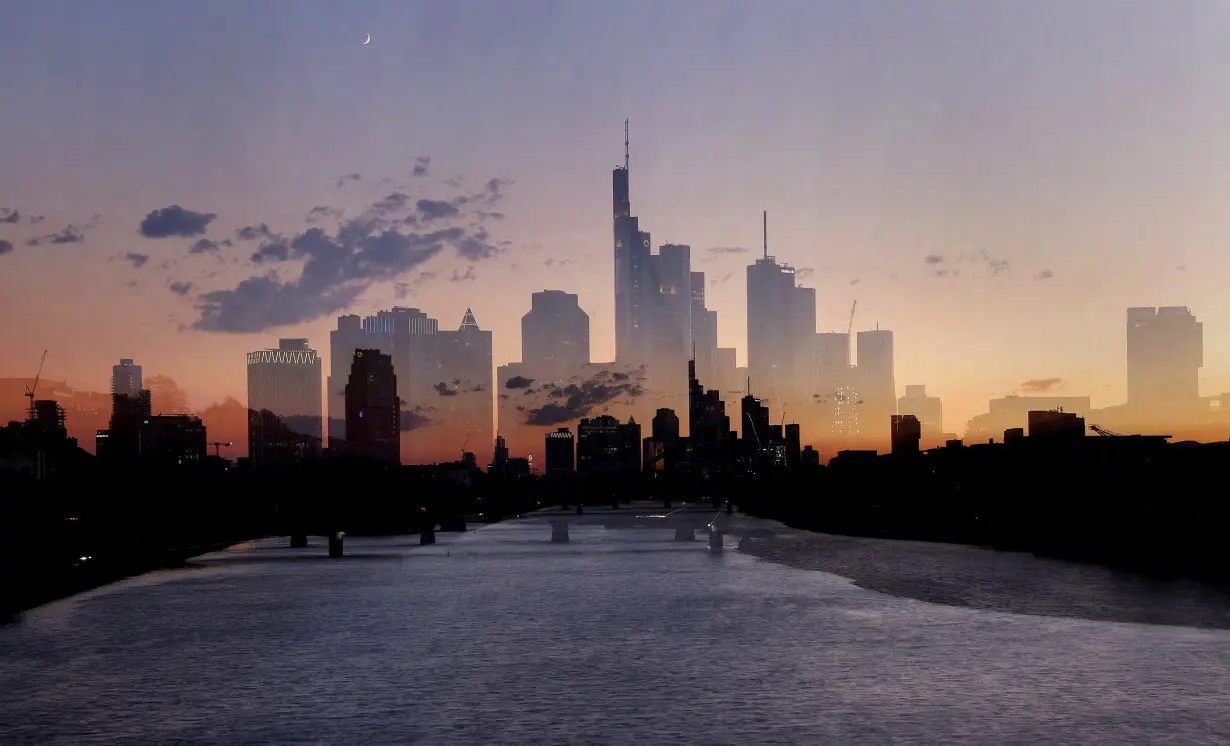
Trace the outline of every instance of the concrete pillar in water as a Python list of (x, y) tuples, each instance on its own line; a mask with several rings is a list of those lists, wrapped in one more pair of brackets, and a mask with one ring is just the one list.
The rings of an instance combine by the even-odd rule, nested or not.
[(304, 548), (308, 546), (308, 539), (306, 534), (296, 534), (291, 534), (290, 541), (290, 548)]
[(665, 501), (664, 499), (664, 506), (663, 506), (665, 510), (671, 510), (672, 506), (672, 502), (670, 499), (666, 499)]
[(569, 523), (566, 521), (551, 522), (552, 530), (552, 543), (569, 543)]
[(577, 514), (581, 514), (583, 513), (583, 509), (582, 505), (578, 503), (576, 507), (576, 512)]
[(425, 526), (420, 533), (420, 545), (427, 545), (436, 543), (435, 529), (434, 526)]
[(329, 556), (336, 558), (343, 556), (343, 542), (344, 532), (337, 532), (329, 536)]
[(709, 531), (709, 547), (711, 551), (722, 551), (723, 547), (723, 532), (716, 526), (710, 526)]
[(693, 541), (695, 537), (694, 529), (690, 527), (677, 527), (675, 531), (675, 541)]

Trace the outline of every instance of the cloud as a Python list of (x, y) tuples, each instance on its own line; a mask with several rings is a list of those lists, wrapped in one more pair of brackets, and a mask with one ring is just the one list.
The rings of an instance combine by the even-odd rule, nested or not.
[(39, 224), (46, 220), (45, 216), (39, 215), (33, 215), (28, 218), (28, 223), (32, 225)]
[(131, 289), (136, 289), (138, 286), (138, 282), (135, 280), (131, 280), (127, 282), (126, 281), (125, 286)]
[(518, 375), (509, 378), (505, 383), (505, 389), (518, 389), (527, 388), (534, 383), (534, 379), (533, 379)]
[(238, 239), (246, 241), (267, 240), (276, 240), (281, 237), (269, 229), (266, 223), (263, 222), (257, 225), (247, 226), (236, 230), (235, 234)]
[[(190, 328), (202, 331), (232, 333), (250, 333), (314, 320), (346, 308), (375, 283), (399, 280), (405, 273), (450, 249), (472, 263), (501, 253), (485, 229), (444, 224), (431, 230), (404, 231), (404, 218), (396, 212), (398, 200), (384, 198), (356, 217), (341, 222), (333, 231), (316, 226), (297, 235), (264, 245), (255, 255), (261, 264), (301, 262), (301, 271), (295, 279), (286, 279), (280, 271), (246, 278), (233, 288), (200, 294), (199, 317)], [(489, 198), (499, 194), (499, 187), (489, 186), (483, 191)], [(468, 213), (464, 209), (458, 219), (464, 220)], [(469, 198), (458, 198), (463, 205)], [(415, 209), (405, 203), (404, 210)]]
[(418, 217), (425, 221), (435, 220), (457, 216), (460, 211), (459, 207), (451, 202), (438, 200), (420, 199), (416, 204), (418, 211)]
[(437, 272), (422, 271), (414, 279), (407, 282), (402, 282), (396, 283), (394, 287), (396, 297), (400, 299), (409, 295), (420, 286), (438, 276)]
[(150, 258), (148, 254), (130, 252), (124, 255), (123, 259), (131, 263), (134, 268), (141, 268), (148, 262)]
[(972, 262), (984, 265), (992, 275), (997, 275), (1009, 270), (1009, 261), (993, 257), (983, 248), (968, 260)]
[(715, 286), (723, 283), (731, 279), (734, 273), (726, 273), (726, 274), (716, 277), (711, 281), (711, 285)]
[(414, 164), (412, 172), (412, 175), (417, 178), (422, 178), (428, 176), (431, 159), (430, 157), (423, 156), (414, 158)]
[(183, 296), (190, 292), (193, 288), (193, 284), (189, 282), (171, 282), (168, 288), (174, 293), (178, 295)]
[(435, 407), (427, 407), (417, 406), (410, 409), (402, 410), (400, 414), (400, 428), (402, 432), (414, 431), (435, 424), (433, 420), (427, 415), (427, 412), (434, 411)]
[(1035, 275), (1035, 279), (1041, 281), (1051, 279), (1054, 275), (1051, 269), (1044, 269), (1039, 272)]
[(0, 208), (0, 223), (9, 223), (14, 224), (20, 222), (20, 212), (15, 208)]
[(489, 219), (494, 220), (504, 220), (506, 216), (503, 212), (487, 211), (480, 211), (475, 214), (481, 220), (485, 220)]
[(606, 371), (601, 371), (587, 379), (561, 387), (557, 386), (546, 389), (547, 398), (554, 399), (541, 407), (528, 409), (526, 424), (540, 426), (549, 426), (572, 422), (586, 416), (595, 408), (602, 407), (624, 397), (636, 398), (644, 394), (643, 381), (643, 368), (635, 378)]
[(1038, 394), (1048, 392), (1055, 389), (1062, 388), (1064, 382), (1059, 378), (1048, 378), (1044, 379), (1033, 379), (1022, 382), (1019, 387), (1021, 391), (1027, 394)]
[(716, 247), (710, 248), (706, 251), (711, 255), (740, 254), (746, 253), (750, 251), (750, 249), (746, 247), (726, 247)]
[(139, 233), (146, 238), (164, 238), (173, 236), (192, 237), (204, 234), (208, 226), (218, 216), (213, 213), (200, 213), (184, 209), (178, 205), (172, 205), (164, 208), (153, 210), (144, 218), (139, 227)]
[(473, 271), (473, 267), (468, 267), (463, 275), (456, 270), (454, 271), (450, 281), (455, 283), (460, 282), (472, 281), (478, 278)]
[(1187, 269), (1187, 265), (1183, 264), (1175, 266), (1177, 267), (1174, 268), (1179, 271), (1186, 271)]
[(10, 242), (6, 240), (0, 240), (0, 255), (11, 253), (14, 249), (14, 245)]
[(925, 258), (925, 263), (929, 265), (937, 265), (943, 263), (945, 260), (943, 256), (938, 254), (928, 254)]
[(262, 245), (259, 249), (250, 256), (250, 260), (254, 263), (259, 264), (267, 260), (276, 261), (285, 261), (289, 259), (291, 248), (286, 242), (280, 240)]
[(343, 188), (348, 182), (359, 182), (362, 178), (360, 174), (356, 173), (350, 173), (342, 176), (337, 180), (336, 185), (337, 188)]
[(48, 244), (55, 245), (59, 245), (84, 242), (84, 235), (81, 228), (78, 226), (70, 224), (63, 229), (58, 233), (45, 235), (30, 239), (25, 242), (27, 246), (38, 246)]
[(316, 206), (309, 211), (305, 219), (308, 224), (314, 224), (327, 219), (340, 219), (343, 215), (343, 210), (326, 206)]
[(862, 280), (859, 278), (854, 278), (856, 279), (852, 279), (849, 283), (851, 286), (859, 284)]
[(440, 382), (431, 387), (441, 396), (456, 396), (458, 392), (453, 388), (451, 388), (446, 382)]
[(233, 244), (230, 239), (223, 239), (220, 241), (215, 241), (205, 238), (201, 238), (189, 248), (189, 254), (198, 254), (218, 251), (221, 246), (232, 246)]

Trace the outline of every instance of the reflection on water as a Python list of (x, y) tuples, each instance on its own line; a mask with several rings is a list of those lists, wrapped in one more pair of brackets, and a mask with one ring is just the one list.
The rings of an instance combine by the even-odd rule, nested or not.
[(893, 597), (858, 587), (844, 578), (759, 560), (738, 552), (710, 553), (706, 541), (677, 541), (670, 529), (609, 530), (599, 525), (573, 525), (569, 544), (552, 544), (549, 524), (528, 518), (461, 535), (440, 534), (440, 544), (421, 548), (412, 538), (348, 540), (349, 559), (320, 561), (324, 546), (292, 551), (264, 541), (209, 556), (195, 569), (152, 574), (36, 610), (0, 635), (0, 741), (73, 743), (628, 743), (1029, 743), (1222, 742), (1230, 737), (1225, 672), (1230, 661), (1230, 632), (1011, 614)]

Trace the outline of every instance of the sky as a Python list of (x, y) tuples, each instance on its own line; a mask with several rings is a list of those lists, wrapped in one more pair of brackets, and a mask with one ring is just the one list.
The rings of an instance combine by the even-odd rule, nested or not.
[[(550, 288), (576, 293), (591, 318), (592, 360), (614, 358), (610, 170), (623, 160), (623, 119), (631, 119), (632, 206), (656, 243), (688, 243), (719, 317), (719, 342), (745, 356), (745, 267), (760, 251), (762, 210), (768, 210), (770, 251), (817, 289), (819, 330), (845, 330), (852, 301), (859, 301), (854, 327), (895, 331), (897, 387), (918, 382), (943, 399), (949, 432), (1028, 381), (1060, 379), (1050, 393), (1092, 396), (1094, 407), (1121, 403), (1125, 392), (1125, 308), (1138, 305), (1187, 305), (1206, 324), (1202, 394), (1230, 391), (1230, 293), (1230, 209), (1230, 5), (1218, 0), (1038, 0), (550, 2), (323, 2), (128, 0), (104, 3), (7, 0), (0, 32), (3, 106), (0, 162), (0, 376), (33, 376), (43, 349), (49, 350), (44, 375), (87, 389), (107, 391), (111, 365), (124, 356), (177, 381), (198, 410), (227, 396), (245, 399), (245, 353), (303, 336), (325, 355), (336, 315), (409, 304), (456, 328), (468, 306), (493, 337), (496, 364), (520, 359), (520, 325), (532, 292)], [(339, 229), (339, 220), (361, 219), (382, 240), (365, 243)]]

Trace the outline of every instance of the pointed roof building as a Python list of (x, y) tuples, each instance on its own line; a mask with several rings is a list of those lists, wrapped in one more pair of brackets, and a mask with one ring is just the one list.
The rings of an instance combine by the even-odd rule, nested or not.
[(459, 331), (480, 331), (480, 329), (473, 314), (471, 309), (467, 308), (462, 320), (462, 321)]

